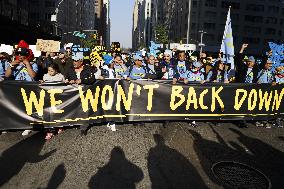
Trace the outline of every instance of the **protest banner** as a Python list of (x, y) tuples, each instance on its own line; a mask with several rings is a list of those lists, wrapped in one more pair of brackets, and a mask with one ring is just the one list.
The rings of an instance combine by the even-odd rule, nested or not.
[(213, 83), (207, 84), (171, 85), (171, 81), (149, 81), (101, 80), (92, 85), (85, 85), (47, 84), (40, 85), (39, 83), (33, 82), (5, 81), (0, 83), (0, 97), (4, 103), (0, 103), (0, 130), (9, 129), (25, 129), (40, 126), (50, 127), (98, 123), (102, 123), (112, 121), (118, 122), (137, 121), (154, 121), (173, 120), (177, 121), (198, 120), (271, 120), (279, 117), (283, 118), (284, 112), (284, 105), (283, 100), (284, 90), (283, 85), (272, 86), (267, 84), (227, 84)]
[(37, 39), (36, 48), (37, 51), (48, 52), (59, 52), (60, 48), (60, 42), (58, 41), (51, 40), (47, 40)]

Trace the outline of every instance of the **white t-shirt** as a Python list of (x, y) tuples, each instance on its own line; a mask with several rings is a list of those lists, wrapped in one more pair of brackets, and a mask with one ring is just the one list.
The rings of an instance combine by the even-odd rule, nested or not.
[(46, 73), (43, 77), (43, 80), (46, 82), (64, 82), (65, 80), (64, 76), (60, 73), (55, 74), (57, 75), (51, 76), (47, 73), (47, 75)]

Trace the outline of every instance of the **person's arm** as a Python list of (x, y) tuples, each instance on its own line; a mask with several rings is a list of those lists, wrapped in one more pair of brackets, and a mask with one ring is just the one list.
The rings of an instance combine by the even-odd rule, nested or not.
[(12, 73), (14, 68), (18, 66), (16, 65), (19, 65), (20, 62), (17, 60), (14, 61), (10, 64), (9, 65), (6, 70), (5, 73), (5, 77), (7, 78), (11, 77)]
[(23, 62), (25, 65), (27, 69), (28, 73), (31, 78), (35, 78), (37, 73), (36, 74), (37, 70), (37, 65), (35, 64), (36, 65), (31, 65), (29, 61), (25, 59)]

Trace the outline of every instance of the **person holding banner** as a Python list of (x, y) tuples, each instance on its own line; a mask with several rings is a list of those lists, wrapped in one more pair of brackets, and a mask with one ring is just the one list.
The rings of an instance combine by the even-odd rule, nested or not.
[(143, 58), (139, 55), (137, 54), (133, 56), (134, 61), (134, 65), (129, 67), (125, 73), (125, 78), (126, 76), (127, 80), (134, 80), (145, 79), (147, 72), (147, 70), (145, 66), (143, 66)]
[(248, 46), (248, 44), (243, 44), (239, 54), (237, 54), (235, 58), (236, 68), (236, 82), (241, 83), (255, 83), (257, 82), (258, 70), (258, 65), (257, 65), (254, 57), (252, 56), (251, 56), (247, 59), (245, 65), (243, 61), (244, 57), (243, 53), (244, 51)]
[(95, 76), (95, 72), (94, 68), (87, 64), (83, 64), (83, 58), (84, 60), (83, 52), (77, 52), (72, 55), (73, 62), (73, 66), (69, 68), (66, 72), (66, 82), (70, 84), (85, 84), (89, 85), (93, 84), (96, 80)]
[(170, 50), (165, 50), (164, 54), (163, 55), (163, 59), (161, 63), (162, 71), (163, 75), (161, 79), (164, 80), (172, 80), (174, 77), (174, 72), (175, 74), (174, 68), (175, 70), (175, 63), (173, 58), (172, 57), (172, 51)]
[(122, 59), (122, 56), (118, 54), (117, 53), (114, 57), (113, 62), (114, 60), (114, 69), (116, 73), (116, 77), (119, 78), (123, 79), (122, 78), (124, 77), (125, 73), (127, 70), (127, 68), (124, 63)]
[(184, 81), (185, 85), (186, 84), (189, 82), (200, 82), (202, 85), (205, 81), (204, 73), (201, 71), (202, 65), (200, 62), (196, 61), (192, 63), (192, 69), (190, 69), (190, 70), (186, 72), (186, 79)]
[(62, 47), (62, 49), (60, 49), (59, 55), (56, 59), (55, 58), (53, 62), (58, 65), (60, 72), (61, 73), (66, 77), (67, 70), (71, 67), (72, 67), (72, 59), (69, 57), (65, 55), (65, 51)]
[(114, 64), (112, 56), (108, 55), (104, 55), (103, 58), (104, 62), (104, 66), (102, 68), (102, 75), (104, 78), (111, 79), (116, 79), (116, 73), (114, 69)]
[[(7, 68), (5, 75), (6, 78), (11, 78), (11, 76), (13, 80), (22, 81), (34, 81), (38, 71), (38, 67), (37, 64), (29, 61), (28, 58), (30, 56), (30, 50), (26, 48), (17, 48), (15, 51), (15, 59), (17, 60), (12, 61)], [(31, 130), (26, 130), (21, 134), (24, 136), (28, 135), (33, 131)]]
[(258, 78), (257, 82), (258, 84), (267, 83), (272, 83), (274, 80), (274, 75), (271, 70), (273, 62), (272, 64), (272, 61), (268, 58), (266, 58), (266, 60), (264, 64), (260, 66), (263, 68), (259, 71), (258, 75), (257, 79)]
[(0, 55), (0, 81), (4, 80), (5, 77), (5, 73), (11, 61), (10, 58), (9, 54), (5, 53), (6, 52), (1, 52)]
[(186, 81), (187, 77), (188, 70), (189, 71), (191, 66), (190, 64), (186, 59), (186, 55), (185, 51), (178, 51), (177, 54), (178, 59), (177, 60), (175, 64), (173, 80), (173, 84), (176, 84), (178, 80), (183, 81), (187, 82)]
[(224, 61), (223, 63), (221, 59), (219, 59), (215, 64), (214, 68), (208, 73), (206, 81), (208, 82), (221, 83), (229, 83), (228, 78), (227, 71), (226, 73), (225, 66)]

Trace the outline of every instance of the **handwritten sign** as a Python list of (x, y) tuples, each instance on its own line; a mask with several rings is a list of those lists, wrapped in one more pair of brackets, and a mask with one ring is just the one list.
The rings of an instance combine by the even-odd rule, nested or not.
[(60, 47), (60, 43), (59, 41), (49, 40), (37, 39), (36, 48), (36, 50), (44, 52), (59, 52)]

